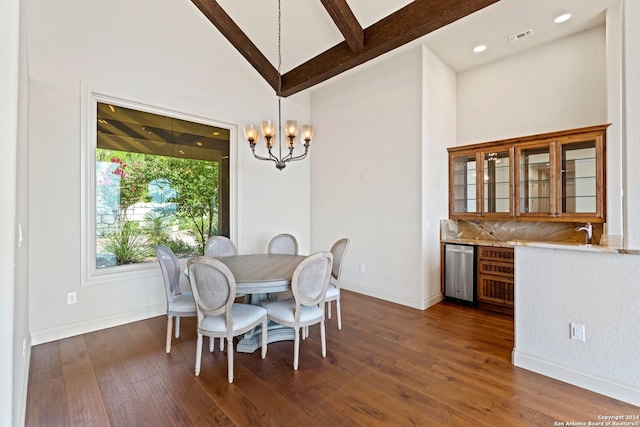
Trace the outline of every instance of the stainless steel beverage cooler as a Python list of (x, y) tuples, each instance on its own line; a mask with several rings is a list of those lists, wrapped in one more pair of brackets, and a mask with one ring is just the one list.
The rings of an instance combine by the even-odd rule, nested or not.
[(476, 305), (476, 265), (475, 246), (470, 245), (452, 244), (445, 244), (445, 270), (444, 279), (445, 283), (444, 288), (446, 299), (461, 303), (472, 305)]

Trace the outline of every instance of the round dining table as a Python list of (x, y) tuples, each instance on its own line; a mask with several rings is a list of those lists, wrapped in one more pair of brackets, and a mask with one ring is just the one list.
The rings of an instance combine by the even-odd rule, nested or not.
[[(297, 266), (307, 257), (298, 255), (278, 254), (250, 254), (248, 255), (220, 256), (213, 257), (228, 267), (233, 274), (236, 282), (236, 294), (252, 294), (251, 303), (256, 304), (265, 304), (268, 300), (267, 295), (290, 290), (293, 274)], [(236, 348), (237, 352), (252, 353), (261, 346), (261, 325), (244, 334)], [(288, 340), (294, 340), (294, 332), (292, 328), (286, 327), (273, 322), (269, 322), (267, 343)]]

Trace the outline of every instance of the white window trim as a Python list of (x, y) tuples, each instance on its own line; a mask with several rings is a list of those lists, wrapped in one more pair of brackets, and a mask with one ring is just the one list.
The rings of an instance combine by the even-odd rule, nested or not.
[(96, 264), (95, 169), (97, 137), (96, 123), (98, 102), (142, 111), (227, 129), (230, 131), (230, 195), (229, 202), (231, 239), (237, 242), (237, 133), (238, 125), (197, 114), (181, 111), (154, 103), (138, 100), (131, 96), (121, 94), (83, 83), (82, 88), (81, 111), (81, 269), (81, 286), (91, 285), (153, 276), (157, 276), (158, 262), (151, 262), (96, 269)]

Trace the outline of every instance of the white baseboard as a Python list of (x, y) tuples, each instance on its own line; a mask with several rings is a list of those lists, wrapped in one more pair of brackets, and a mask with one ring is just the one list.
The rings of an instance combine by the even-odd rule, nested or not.
[(83, 321), (40, 330), (31, 331), (32, 346), (61, 339), (86, 333), (108, 328), (149, 318), (161, 315), (166, 313), (166, 304), (147, 307), (141, 309), (92, 319), (88, 319)]
[(417, 309), (424, 310), (437, 303), (443, 300), (443, 296), (440, 292), (427, 298), (426, 300), (422, 300), (411, 298), (391, 292), (379, 290), (349, 282), (342, 281), (341, 287), (344, 289), (365, 295)]
[(612, 398), (638, 406), (640, 406), (640, 388), (632, 385), (601, 377), (576, 370), (572, 368), (519, 351), (514, 348), (512, 355), (512, 363), (516, 366), (568, 383)]

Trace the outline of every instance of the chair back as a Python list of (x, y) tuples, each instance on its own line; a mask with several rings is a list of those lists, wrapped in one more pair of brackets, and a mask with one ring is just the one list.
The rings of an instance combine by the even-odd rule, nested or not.
[(298, 255), (298, 244), (297, 240), (293, 235), (284, 233), (275, 236), (272, 238), (268, 246), (268, 254), (285, 254)]
[(338, 290), (340, 289), (341, 275), (342, 268), (344, 257), (351, 241), (347, 238), (343, 238), (334, 243), (331, 249), (331, 253), (333, 254), (333, 262), (331, 275), (332, 279), (332, 283), (335, 285)]
[(307, 306), (318, 305), (322, 308), (324, 307), (324, 302), (331, 274), (333, 255), (327, 251), (323, 251), (309, 256), (302, 261), (295, 270), (292, 279), (292, 292), (298, 308), (300, 304)]
[(228, 237), (222, 236), (210, 236), (205, 243), (204, 251), (204, 255), (209, 257), (224, 256), (232, 256), (237, 254), (236, 248), (234, 244)]
[(199, 322), (206, 316), (216, 316), (226, 312), (227, 327), (229, 331), (232, 329), (231, 310), (232, 305), (236, 296), (236, 284), (235, 279), (231, 271), (221, 262), (213, 258), (207, 257), (196, 257), (188, 260), (188, 267), (189, 279), (196, 304)]
[(173, 301), (173, 296), (181, 294), (179, 283), (180, 275), (181, 273), (178, 259), (171, 249), (163, 245), (157, 245), (153, 247), (162, 271), (165, 287), (165, 291), (169, 307)]

